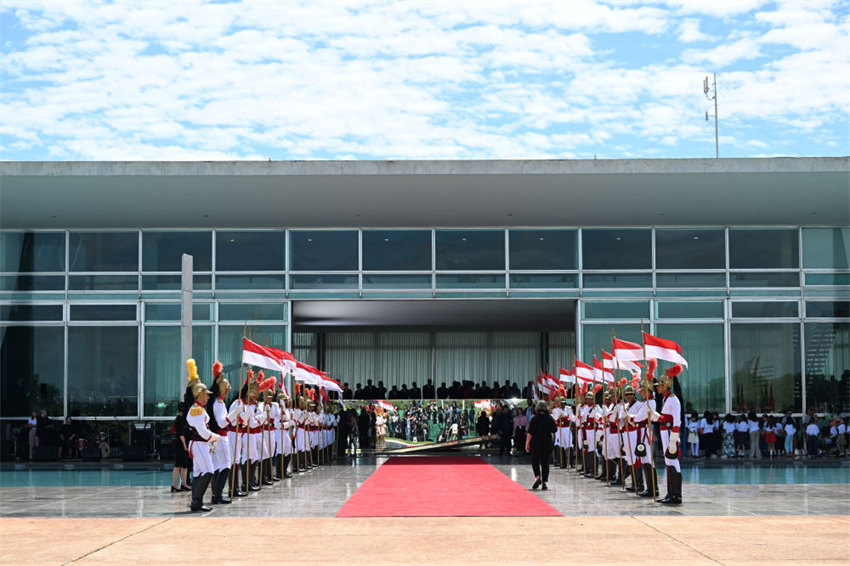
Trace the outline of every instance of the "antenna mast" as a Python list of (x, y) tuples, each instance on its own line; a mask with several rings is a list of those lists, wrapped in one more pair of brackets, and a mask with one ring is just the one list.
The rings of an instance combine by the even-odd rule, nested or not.
[[(718, 109), (717, 94), (716, 73), (713, 73), (713, 95), (709, 96), (710, 89), (708, 76), (705, 77), (703, 85), (704, 94), (709, 101), (714, 101), (714, 114), (713, 114), (715, 125), (715, 142), (716, 158), (719, 158), (719, 146), (718, 123)], [(706, 110), (705, 115), (706, 122), (708, 121), (710, 114)]]

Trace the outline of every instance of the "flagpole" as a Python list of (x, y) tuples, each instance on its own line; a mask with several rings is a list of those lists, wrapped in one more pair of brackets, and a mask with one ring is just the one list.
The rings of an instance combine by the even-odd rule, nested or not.
[[(649, 451), (649, 458), (652, 471), (652, 479), (653, 501), (657, 501), (657, 496), (656, 473), (654, 460), (653, 439), (654, 434), (650, 410), (649, 400), (646, 400), (647, 406), (647, 432), (650, 450)], [(648, 360), (646, 360), (646, 349), (644, 328), (643, 319), (641, 319), (641, 337), (643, 353), (643, 356), (648, 368), (649, 366)], [(655, 392), (653, 387), (650, 396), (653, 401), (655, 400)]]
[[(628, 428), (628, 411), (626, 410), (624, 394), (624, 386), (620, 387), (620, 396), (624, 414), (623, 421), (626, 428), (625, 436), (627, 441), (623, 442), (623, 433), (619, 417), (617, 421), (621, 445), (628, 447), (628, 453), (632, 455), (631, 462), (633, 484), (635, 487), (635, 493), (637, 493), (635, 469), (634, 464), (634, 455), (632, 452)], [(616, 354), (615, 346), (614, 342), (615, 338), (615, 334), (612, 327), (612, 356), (618, 372), (622, 370), (619, 365), (619, 359)], [(623, 490), (626, 491), (626, 486), (622, 458), (620, 458), (620, 472), (623, 484)]]
[[(235, 489), (236, 477), (236, 460), (237, 448), (240, 444), (239, 430), (241, 419), (239, 415), (237, 415), (236, 432), (233, 451), (234, 450), (231, 473), (231, 498), (232, 500)], [(242, 379), (244, 361), (240, 361), (240, 382)], [(240, 387), (238, 397), (241, 408), (242, 402), (242, 387)], [(243, 337), (245, 336), (247, 325), (247, 321), (243, 326)]]

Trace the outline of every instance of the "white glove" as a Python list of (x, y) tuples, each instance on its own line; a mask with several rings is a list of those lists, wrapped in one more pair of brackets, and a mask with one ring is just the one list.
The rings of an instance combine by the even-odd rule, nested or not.
[(258, 425), (261, 425), (266, 422), (266, 418), (264, 413), (259, 413), (255, 415), (255, 420)]
[(649, 411), (651, 418), (652, 422), (657, 422), (660, 418), (661, 415), (655, 411), (652, 407), (649, 407)]
[(211, 433), (211, 435), (209, 439), (208, 438), (208, 442), (213, 443), (217, 443), (220, 439), (221, 438), (219, 434), (215, 433)]
[(679, 438), (679, 433), (677, 432), (671, 432), (669, 436), (669, 443), (672, 444), (678, 444)]

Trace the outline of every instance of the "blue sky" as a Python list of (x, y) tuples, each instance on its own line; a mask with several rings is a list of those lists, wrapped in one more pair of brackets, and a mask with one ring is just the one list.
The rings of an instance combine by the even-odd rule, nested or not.
[(0, 160), (455, 159), (539, 159), (714, 157), (714, 123), (704, 117), (715, 110), (701, 90), (704, 77), (717, 72), (721, 157), (850, 156), (850, 1), (674, 0), (659, 2), (524, 1), (380, 2), (100, 2), (5, 0), (0, 5)]

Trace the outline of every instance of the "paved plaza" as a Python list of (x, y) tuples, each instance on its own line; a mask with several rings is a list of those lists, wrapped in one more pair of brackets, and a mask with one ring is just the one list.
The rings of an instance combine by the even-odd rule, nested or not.
[[(196, 563), (180, 545), (190, 539), (207, 548), (218, 544), (210, 563), (255, 563), (265, 538), (280, 563), (355, 564), (507, 563), (606, 564), (610, 563), (729, 564), (767, 563), (850, 564), (850, 487), (847, 483), (795, 484), (732, 484), (684, 483), (685, 505), (668, 508), (564, 470), (552, 469), (548, 491), (535, 493), (564, 514), (564, 518), (334, 518), (341, 506), (386, 458), (364, 457), (322, 467), (276, 484), (203, 515), (188, 512), (189, 493), (172, 495), (166, 486), (21, 486), (0, 487), (0, 564), (114, 564)], [(524, 460), (486, 456), (486, 460), (510, 478), (526, 486), (533, 482), (530, 466)], [(836, 474), (846, 474), (846, 464), (834, 468)], [(263, 521), (238, 520), (257, 517)]]

